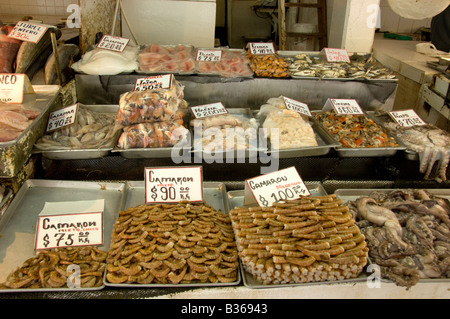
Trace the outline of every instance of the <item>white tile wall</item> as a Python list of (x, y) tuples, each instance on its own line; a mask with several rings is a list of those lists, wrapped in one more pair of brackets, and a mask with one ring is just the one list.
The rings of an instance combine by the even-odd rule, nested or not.
[(380, 0), (381, 24), (380, 30), (394, 33), (411, 34), (417, 32), (420, 28), (425, 27), (430, 27), (431, 23), (431, 18), (427, 19), (420, 20), (406, 19), (398, 15), (393, 11), (389, 5), (388, 0)]
[(40, 20), (44, 23), (51, 24), (59, 23), (63, 18), (67, 18), (70, 14), (67, 10), (67, 6), (71, 4), (78, 4), (79, 0), (0, 0), (0, 19), (5, 23), (15, 23), (25, 16), (31, 16), (36, 20)]

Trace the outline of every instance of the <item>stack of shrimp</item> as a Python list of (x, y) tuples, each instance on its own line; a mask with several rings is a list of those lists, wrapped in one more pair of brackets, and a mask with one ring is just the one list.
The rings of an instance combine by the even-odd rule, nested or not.
[(160, 89), (140, 91), (132, 91), (122, 94), (119, 101), (119, 109), (116, 116), (116, 125), (122, 127), (123, 131), (118, 141), (118, 147), (122, 149), (139, 148), (169, 147), (175, 145), (180, 139), (185, 138), (187, 131), (183, 125), (183, 118), (187, 107), (187, 103), (183, 98), (184, 96), (183, 87), (174, 77), (172, 83), (169, 89)]

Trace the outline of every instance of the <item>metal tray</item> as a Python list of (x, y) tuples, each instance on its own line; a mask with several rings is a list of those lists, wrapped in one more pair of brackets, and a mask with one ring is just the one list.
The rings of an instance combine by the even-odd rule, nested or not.
[[(64, 150), (51, 150), (45, 151), (34, 148), (33, 153), (41, 153), (45, 157), (52, 160), (69, 160), (90, 159), (94, 159), (103, 157), (108, 155), (113, 148), (112, 146), (107, 148), (90, 149), (88, 148), (80, 149), (80, 148)], [(95, 112), (106, 113), (117, 113), (119, 106), (117, 105), (81, 105)], [(115, 142), (113, 143), (117, 143), (117, 140), (120, 135), (120, 131), (114, 136)]]
[[(338, 189), (333, 193), (340, 198), (346, 202), (355, 200), (362, 196), (368, 196), (371, 192), (376, 191), (384, 193), (388, 193), (400, 189)], [(425, 189), (434, 195), (439, 196), (448, 200), (450, 200), (450, 189)], [(428, 282), (432, 283), (439, 282), (446, 282), (446, 283), (450, 282), (450, 278), (436, 278), (434, 279), (431, 278), (427, 279), (420, 279), (419, 282)], [(385, 282), (389, 282), (392, 283), (392, 281), (385, 278), (380, 279)], [(369, 259), (370, 262), (370, 256)]]
[(60, 90), (60, 86), (54, 85), (33, 85), (34, 94), (24, 94), (24, 101), (22, 104), (24, 107), (39, 111), (40, 113), (36, 119), (14, 140), (0, 143), (0, 155), (2, 159), (0, 162), (0, 177), (5, 178), (10, 178), (15, 176), (22, 168), (31, 155), (34, 144), (39, 137), (44, 133), (47, 122), (48, 115), (56, 106)]
[(0, 218), (6, 210), (8, 208), (9, 204), (13, 197), (13, 193), (12, 189), (8, 188), (5, 188), (5, 191), (2, 199), (0, 203)]
[[(111, 235), (114, 222), (118, 215), (119, 211), (125, 201), (125, 183), (89, 182), (78, 181), (34, 180), (30, 179), (23, 184), (0, 220), (0, 271), (0, 282), (4, 282), (7, 276), (18, 267), (27, 259), (35, 256), (34, 243), (37, 218), (46, 202), (104, 199), (105, 204), (103, 216), (103, 237), (104, 244), (98, 247), (106, 252), (109, 248)], [(0, 293), (21, 292), (73, 291), (101, 290), (104, 286), (93, 288), (70, 288), (0, 289)]]
[[(399, 146), (393, 147), (375, 147), (371, 148), (365, 147), (353, 148), (349, 148), (341, 147), (340, 144), (334, 148), (340, 157), (384, 157), (393, 156), (399, 151), (404, 151), (406, 148), (406, 146), (394, 136), (390, 135), (386, 129), (387, 135), (394, 138), (395, 142), (397, 142)], [(373, 120), (379, 125), (384, 128), (371, 114), (373, 112), (364, 112), (365, 116)], [(313, 117), (313, 121), (317, 123), (318, 126), (321, 126), (326, 132), (326, 130), (321, 123)]]
[(335, 141), (331, 135), (316, 121), (312, 121), (311, 124), (314, 131), (316, 140), (318, 144), (317, 146), (306, 147), (298, 148), (291, 148), (274, 150), (274, 151), (265, 150), (265, 154), (270, 154), (277, 151), (279, 158), (286, 158), (307, 157), (320, 156), (328, 154), (331, 150), (340, 145), (339, 142)]
[[(203, 145), (198, 146), (202, 149), (198, 150), (196, 147), (196, 143), (200, 143), (202, 142), (195, 138), (192, 127), (190, 127), (191, 131), (191, 136), (193, 137), (192, 144), (192, 149), (191, 153), (198, 158), (202, 158), (206, 160), (215, 160), (219, 157), (223, 158), (224, 161), (229, 158), (236, 159), (241, 158), (245, 158), (256, 157), (260, 151), (264, 151), (264, 149), (259, 147), (258, 142), (258, 134), (257, 132), (256, 141), (256, 145), (250, 145), (250, 148), (243, 150), (227, 150), (220, 152), (211, 152), (215, 155), (203, 151)], [(227, 108), (229, 114), (234, 116), (244, 121), (254, 119), (254, 115), (250, 108)], [(258, 133), (259, 124), (256, 129)]]
[[(203, 182), (203, 195), (205, 203), (226, 214), (229, 212), (229, 204), (227, 200), (226, 189), (225, 184), (218, 182)], [(238, 285), (241, 281), (241, 275), (239, 269), (237, 272), (237, 280), (230, 283), (196, 283), (174, 284), (113, 284), (106, 281), (106, 270), (105, 273), (104, 282), (106, 286), (128, 288), (154, 288), (177, 287), (205, 287), (228, 286)], [(125, 191), (126, 193), (126, 200), (122, 209), (124, 210), (145, 203), (145, 183), (142, 181), (137, 181), (133, 182), (127, 182)]]
[[(336, 281), (327, 281), (309, 282), (303, 283), (281, 284), (265, 284), (255, 279), (253, 275), (245, 271), (241, 263), (240, 265), (243, 278), (243, 282), (246, 287), (254, 289), (268, 288), (291, 287), (297, 286), (316, 285), (333, 284), (344, 283), (359, 282), (366, 281), (367, 275), (364, 271), (356, 278), (349, 279)], [(228, 197), (230, 209), (237, 207), (246, 207), (244, 204), (244, 190), (236, 190), (232, 191), (228, 191)], [(310, 192), (312, 196), (318, 196), (327, 195), (327, 193), (323, 187), (320, 182), (304, 182)]]

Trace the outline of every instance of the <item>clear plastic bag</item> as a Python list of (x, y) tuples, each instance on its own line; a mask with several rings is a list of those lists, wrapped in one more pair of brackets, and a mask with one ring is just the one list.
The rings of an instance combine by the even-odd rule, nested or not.
[(250, 67), (250, 62), (246, 55), (245, 50), (233, 49), (221, 49), (221, 61), (196, 61), (196, 73), (200, 74), (213, 75), (219, 75), (225, 77), (253, 77), (253, 72)]
[(194, 47), (190, 45), (185, 45), (181, 44), (177, 45), (168, 45), (150, 44), (148, 45), (141, 46), (138, 54), (139, 70), (137, 71), (144, 73), (164, 73), (193, 74), (195, 68)]

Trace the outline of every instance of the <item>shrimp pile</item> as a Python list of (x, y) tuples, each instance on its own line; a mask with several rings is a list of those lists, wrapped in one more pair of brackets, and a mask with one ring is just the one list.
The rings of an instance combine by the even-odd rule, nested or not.
[(188, 74), (193, 73), (195, 68), (194, 53), (194, 47), (187, 45), (168, 45), (150, 44), (141, 47), (140, 51), (138, 53), (139, 71), (151, 73), (173, 73)]
[(385, 129), (363, 114), (359, 115), (339, 115), (332, 111), (326, 111), (316, 115), (316, 118), (319, 122), (333, 137), (336, 141), (340, 142), (342, 147), (349, 148), (366, 148), (395, 147), (400, 146), (393, 137), (388, 135)]
[(77, 273), (67, 268), (71, 265), (77, 265), (80, 269), (80, 284), (81, 288), (86, 288), (101, 287), (103, 284), (103, 276), (106, 266), (105, 261), (108, 253), (91, 246), (85, 246), (83, 247), (77, 247), (57, 248), (49, 250), (42, 250), (34, 257), (30, 258), (24, 262), (22, 266), (10, 274), (4, 283), (0, 285), (1, 289), (42, 288), (68, 288), (68, 283)]
[(367, 262), (368, 251), (365, 240), (348, 209), (334, 194), (324, 196), (304, 197), (300, 199), (277, 203), (269, 207), (234, 208), (230, 213), (239, 253), (244, 269), (265, 284), (302, 283), (306, 282), (342, 280), (357, 277)]
[(283, 58), (276, 54), (260, 55), (256, 54), (252, 54), (248, 51), (247, 55), (250, 61), (250, 66), (254, 73), (257, 77), (282, 78), (286, 78), (290, 77), (290, 74), (287, 61)]
[(107, 269), (106, 280), (113, 284), (172, 284), (195, 283), (229, 283), (237, 280), (238, 264), (238, 255), (230, 219), (227, 215), (203, 203), (191, 203), (183, 201), (177, 204), (170, 204), (140, 205), (120, 212), (118, 218), (113, 227), (112, 241), (107, 259)]

